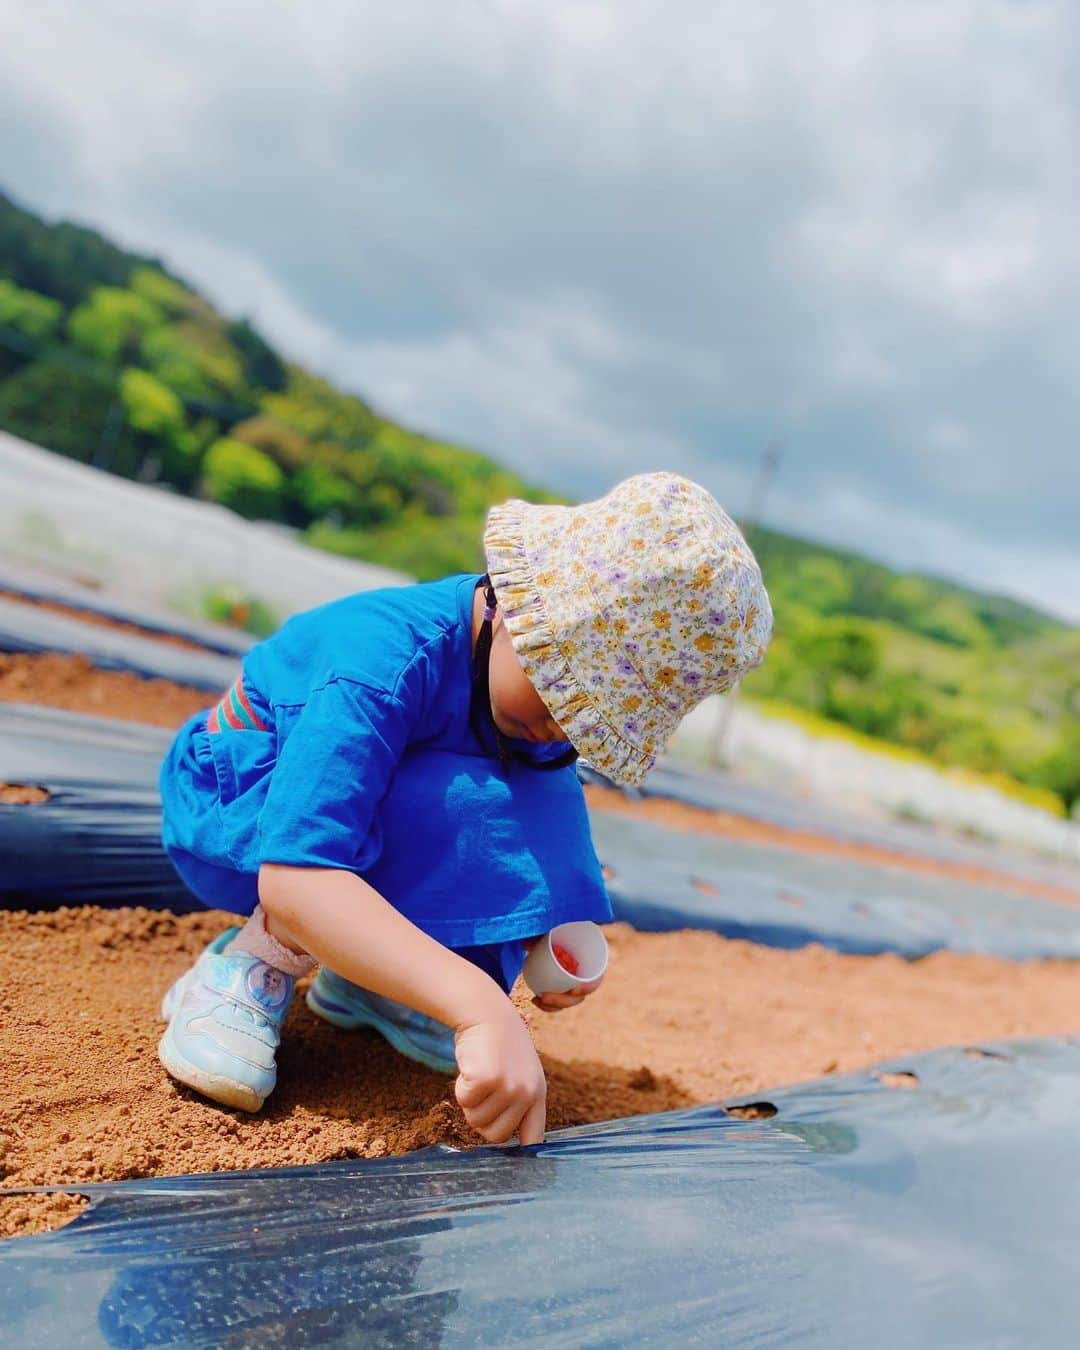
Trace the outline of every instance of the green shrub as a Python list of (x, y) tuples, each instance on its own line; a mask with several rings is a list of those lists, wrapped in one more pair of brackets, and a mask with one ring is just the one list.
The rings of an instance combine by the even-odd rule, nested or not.
[(121, 373), (120, 390), (129, 425), (134, 429), (149, 436), (172, 442), (180, 439), (185, 431), (184, 409), (180, 400), (172, 390), (145, 371), (128, 367)]
[(245, 319), (230, 324), (227, 329), (227, 337), (241, 355), (243, 380), (253, 388), (275, 392), (285, 389), (288, 378), (286, 365), (274, 350)]
[(36, 342), (40, 342), (50, 337), (57, 328), (63, 313), (62, 306), (56, 301), (33, 291), (21, 288), (9, 281), (0, 277), (0, 326), (9, 328)]
[(231, 429), (232, 436), (266, 453), (285, 471), (294, 471), (312, 460), (313, 445), (304, 434), (265, 414), (260, 414), (235, 424)]
[(284, 509), (286, 480), (278, 466), (264, 453), (240, 441), (230, 438), (220, 438), (211, 445), (202, 462), (201, 489), (204, 495), (246, 517), (280, 519)]
[(0, 427), (13, 434), (82, 462), (91, 462), (99, 448), (111, 409), (119, 406), (119, 393), (115, 382), (77, 368), (53, 362), (38, 361), (27, 365), (0, 383)]
[(305, 521), (317, 521), (333, 514), (346, 514), (353, 505), (356, 497), (356, 490), (351, 484), (338, 477), (319, 464), (310, 464), (297, 471), (290, 480), (290, 489)]
[(236, 586), (227, 585), (205, 594), (203, 601), (203, 609), (206, 619), (240, 629), (261, 638), (271, 635), (280, 626), (280, 618), (272, 608), (260, 598), (243, 592)]
[(186, 399), (200, 401), (248, 399), (248, 392), (244, 384), (241, 358), (226, 336), (220, 323), (201, 317), (188, 317), (147, 333), (140, 345), (140, 359), (164, 382)]
[(367, 530), (340, 530), (324, 524), (314, 525), (307, 533), (308, 542), (317, 547), (403, 571), (421, 580), (430, 580), (460, 572), (482, 572), (484, 566), (482, 548), (483, 519), (465, 520), (456, 517), (436, 520), (412, 514), (388, 526)]
[(191, 310), (195, 298), (191, 292), (156, 268), (141, 266), (133, 270), (129, 284), (131, 291), (148, 301), (166, 314), (174, 317), (186, 314)]
[(113, 287), (100, 287), (68, 317), (68, 332), (78, 348), (88, 355), (109, 363), (131, 363), (138, 360), (140, 341), (146, 333), (164, 324), (166, 316), (158, 306), (131, 291)]

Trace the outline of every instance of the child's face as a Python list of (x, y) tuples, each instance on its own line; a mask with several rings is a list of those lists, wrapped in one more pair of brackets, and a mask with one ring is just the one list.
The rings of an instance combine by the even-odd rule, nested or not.
[(493, 718), (500, 732), (507, 737), (538, 742), (568, 741), (566, 735), (551, 716), (547, 708), (523, 671), (499, 614), (495, 621), (489, 668), (489, 685)]

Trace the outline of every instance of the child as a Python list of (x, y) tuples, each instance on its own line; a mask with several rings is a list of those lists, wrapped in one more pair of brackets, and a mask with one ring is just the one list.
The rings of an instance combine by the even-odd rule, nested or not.
[[(536, 506), (513, 500), (491, 509), (484, 534), (487, 574), (356, 594), (294, 617), (246, 656), (240, 677), (215, 709), (192, 718), (180, 731), (161, 769), (165, 845), (184, 882), (203, 902), (250, 918), (218, 937), (165, 995), (160, 1058), (171, 1076), (226, 1105), (257, 1111), (276, 1083), (275, 1051), (296, 978), (320, 966), (306, 998), (313, 1013), (342, 1028), (373, 1027), (403, 1054), (457, 1078), (456, 1095), (468, 1123), (491, 1142), (543, 1140), (546, 1082), (527, 1028), (508, 997), (530, 942), (562, 921), (611, 919), (574, 761), (578, 752), (616, 783), (638, 784), (680, 719), (707, 694), (726, 689), (763, 659), (773, 620), (758, 566), (739, 531), (704, 488), (673, 474), (630, 477), (601, 500), (576, 507)], [(548, 1012), (575, 1005), (595, 988), (535, 1000)]]

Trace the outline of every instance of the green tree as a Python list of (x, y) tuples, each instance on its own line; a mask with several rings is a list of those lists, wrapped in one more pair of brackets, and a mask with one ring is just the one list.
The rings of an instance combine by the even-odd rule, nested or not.
[(175, 393), (146, 371), (128, 367), (121, 373), (120, 390), (129, 425), (135, 430), (163, 440), (174, 441), (181, 438), (186, 429), (183, 405)]
[(861, 681), (869, 679), (878, 669), (880, 662), (880, 645), (873, 631), (856, 619), (837, 618), (823, 620), (799, 634), (795, 641), (795, 658), (804, 662), (813, 669), (848, 676)]
[(296, 470), (312, 460), (313, 452), (312, 444), (305, 435), (273, 417), (260, 413), (233, 426), (231, 432), (233, 437), (255, 447), (270, 456), (282, 468), (288, 471)]
[(435, 579), (452, 573), (482, 570), (482, 520), (462, 518), (431, 519), (413, 510), (390, 525), (369, 530), (338, 530), (323, 524), (314, 525), (306, 537), (315, 546), (404, 571), (423, 580)]
[(853, 592), (851, 575), (837, 559), (823, 555), (808, 555), (790, 572), (790, 579), (782, 582), (784, 592), (795, 591), (800, 601), (821, 615), (832, 615), (849, 609)]
[[(102, 442), (103, 429), (110, 423), (110, 411), (119, 403), (117, 387), (114, 382), (95, 373), (56, 362), (41, 360), (29, 364), (0, 383), (0, 427), (17, 436), (83, 462), (92, 462)], [(113, 418), (112, 424), (120, 435), (123, 423)]]
[(155, 306), (164, 313), (174, 317), (182, 316), (190, 312), (196, 298), (190, 291), (158, 269), (141, 265), (133, 270), (130, 280), (130, 290)]
[(142, 339), (140, 346), (141, 360), (165, 383), (187, 400), (213, 402), (251, 402), (244, 383), (240, 355), (228, 340), (219, 321), (200, 316), (186, 318), (148, 332)]
[(957, 596), (944, 596), (910, 618), (908, 623), (916, 631), (956, 647), (976, 647), (990, 644), (990, 635), (969, 604)]
[(67, 222), (48, 224), (32, 213), (21, 208), (10, 198), (0, 192), (0, 274), (20, 286), (60, 301), (66, 309), (80, 304), (96, 286), (126, 286), (135, 268), (144, 265), (159, 267), (155, 260), (138, 256), (117, 247), (95, 231)]
[(355, 503), (357, 489), (319, 464), (309, 464), (299, 470), (290, 480), (291, 493), (299, 508), (304, 523), (322, 519), (333, 514), (347, 515)]
[(140, 341), (146, 333), (164, 324), (166, 316), (157, 305), (130, 291), (112, 287), (100, 287), (68, 317), (68, 330), (76, 345), (85, 353), (106, 362), (115, 363), (137, 359)]
[(21, 288), (9, 281), (0, 277), (0, 326), (8, 327), (37, 342), (47, 339), (54, 333), (62, 315), (62, 307), (57, 301), (29, 290)]
[(226, 437), (213, 442), (202, 462), (201, 491), (207, 496), (246, 517), (280, 519), (283, 514), (286, 480), (278, 466), (264, 453), (240, 441)]
[(1029, 780), (1037, 785), (1048, 788), (1062, 798), (1067, 811), (1075, 814), (1077, 805), (1080, 801), (1080, 723), (1074, 720), (1064, 727), (1056, 743), (1033, 767)]
[(243, 366), (243, 377), (246, 383), (253, 388), (278, 392), (287, 388), (288, 374), (285, 364), (277, 353), (253, 327), (247, 319), (230, 323), (227, 330), (228, 338), (241, 355)]

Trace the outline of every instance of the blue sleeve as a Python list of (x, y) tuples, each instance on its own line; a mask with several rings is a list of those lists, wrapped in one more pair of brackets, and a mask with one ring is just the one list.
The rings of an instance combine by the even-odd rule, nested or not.
[(351, 680), (335, 679), (313, 693), (292, 725), (278, 758), (259, 821), (259, 862), (311, 867), (333, 867), (362, 872), (377, 860), (383, 844), (376, 812), (409, 740), (413, 722), (407, 705), (384, 691)]

